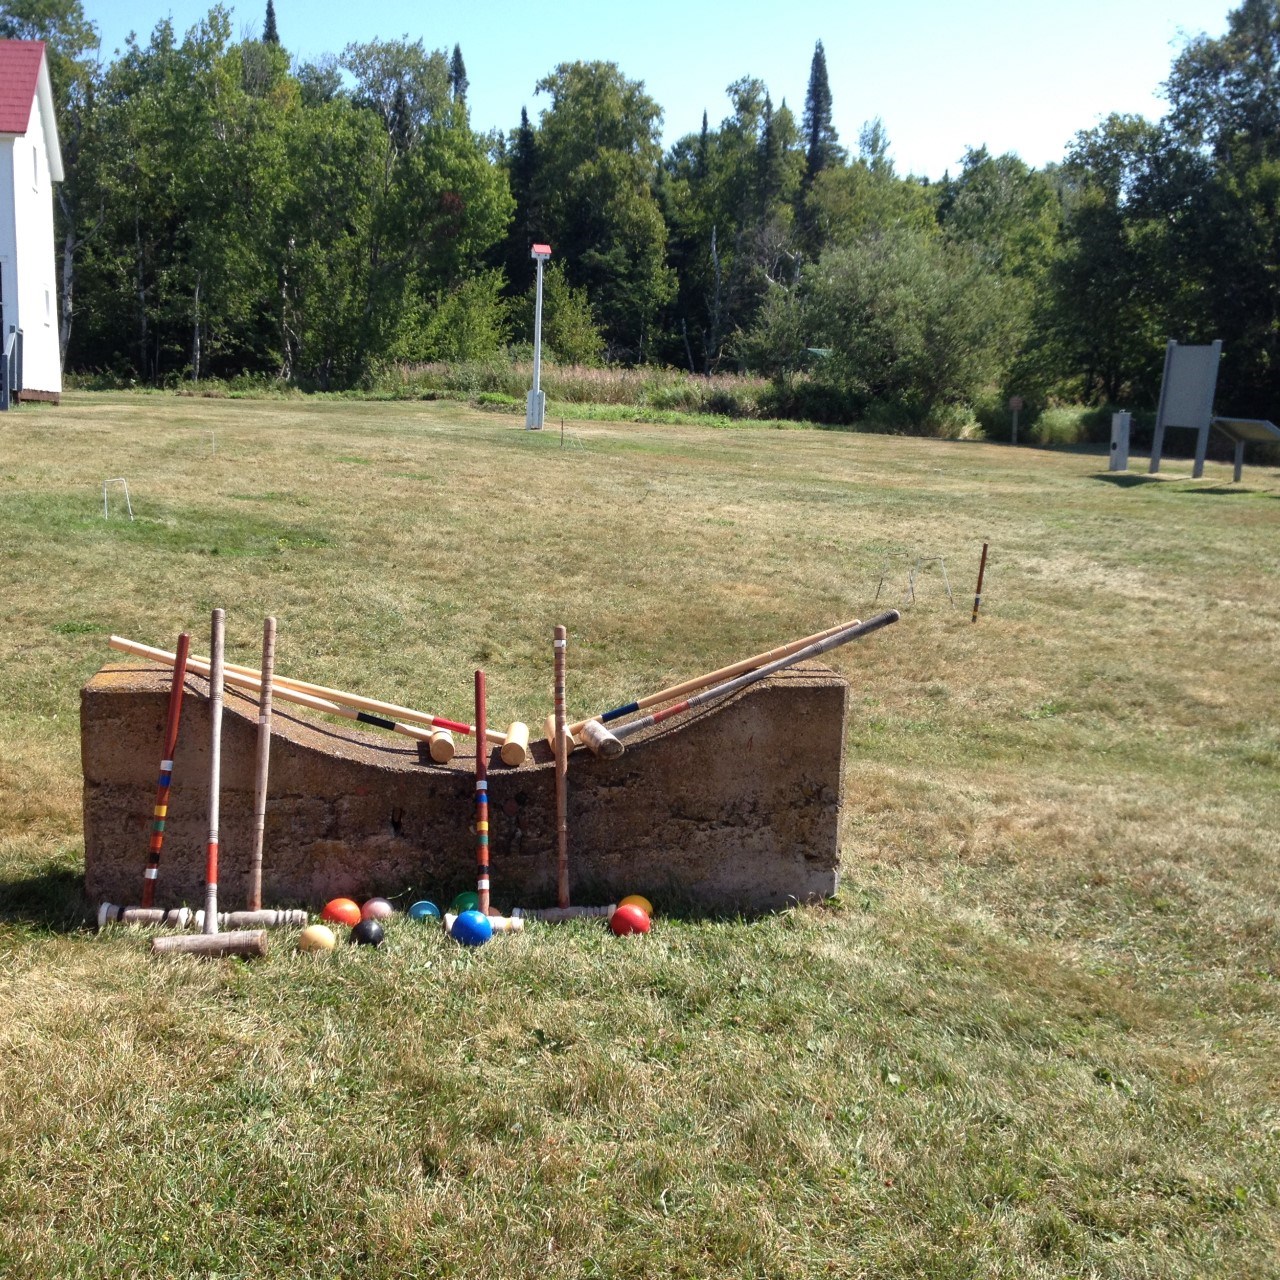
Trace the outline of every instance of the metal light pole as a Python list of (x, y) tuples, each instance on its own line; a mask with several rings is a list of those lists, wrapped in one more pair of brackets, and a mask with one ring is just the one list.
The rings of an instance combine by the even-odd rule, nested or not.
[(545, 396), (540, 386), (542, 305), (543, 293), (543, 266), (551, 255), (550, 245), (534, 244), (530, 253), (537, 265), (534, 341), (533, 386), (527, 397), (526, 430), (541, 430), (544, 424), (545, 406)]

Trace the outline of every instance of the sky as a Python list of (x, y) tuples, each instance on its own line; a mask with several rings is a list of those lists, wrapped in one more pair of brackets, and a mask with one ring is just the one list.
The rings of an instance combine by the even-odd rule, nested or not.
[[(468, 104), (474, 129), (511, 131), (525, 106), (535, 123), (548, 98), (535, 94), (536, 82), (563, 61), (614, 61), (628, 78), (640, 81), (664, 110), (664, 144), (699, 130), (704, 110), (713, 128), (730, 112), (725, 87), (746, 75), (764, 81), (776, 106), (784, 99), (800, 120), (815, 42), (825, 45), (835, 124), (843, 145), (854, 151), (864, 122), (882, 119), (897, 172), (936, 179), (957, 168), (967, 148), (985, 146), (994, 153), (1014, 152), (1035, 168), (1062, 159), (1075, 134), (1120, 111), (1158, 119), (1166, 109), (1159, 90), (1177, 53), (1195, 36), (1224, 34), (1230, 0), (992, 0), (972, 7), (942, 0), (803, 0), (649, 0), (641, 5), (549, 0), (539, 8), (504, 0), (444, 4), (417, 1), (274, 0), (281, 43), (297, 58), (312, 62), (353, 42), (404, 37), (447, 52), (460, 44), (469, 79)], [(98, 26), (103, 59), (110, 59), (134, 30), (145, 45), (156, 23), (169, 17), (180, 35), (208, 13), (208, 0), (83, 0), (86, 16)], [(259, 35), (267, 0), (230, 3), (234, 36)]]

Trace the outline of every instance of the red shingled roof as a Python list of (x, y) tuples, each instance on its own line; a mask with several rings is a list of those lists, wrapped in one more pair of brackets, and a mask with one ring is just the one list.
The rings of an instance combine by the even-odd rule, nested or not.
[(31, 41), (0, 40), (0, 134), (23, 134), (28, 130), (37, 89), (39, 71), (45, 48), (43, 42)]

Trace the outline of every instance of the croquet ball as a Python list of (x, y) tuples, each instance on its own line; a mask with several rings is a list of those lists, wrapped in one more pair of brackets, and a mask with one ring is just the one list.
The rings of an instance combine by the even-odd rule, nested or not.
[(653, 914), (653, 908), (651, 902), (646, 898), (641, 895), (633, 894), (625, 897), (621, 899), (618, 905), (621, 906), (633, 905), (641, 909), (647, 917), (652, 918)]
[(632, 903), (618, 905), (609, 921), (611, 931), (618, 936), (647, 933), (650, 928), (650, 918), (640, 907)]
[(361, 910), (361, 919), (366, 920), (385, 920), (394, 914), (395, 908), (386, 898), (373, 898), (365, 902)]
[(453, 900), (450, 907), (450, 913), (460, 915), (470, 910), (475, 910), (478, 906), (479, 900), (478, 895), (475, 891), (468, 890), (459, 893)]
[(351, 926), (359, 923), (361, 919), (361, 911), (359, 905), (353, 900), (349, 898), (335, 898), (326, 904), (321, 914), (324, 921)]
[(315, 924), (304, 928), (299, 936), (297, 945), (299, 950), (304, 952), (327, 951), (335, 948), (337, 940), (333, 931), (324, 924)]
[(489, 941), (493, 934), (492, 926), (486, 916), (473, 908), (461, 912), (454, 922), (451, 933), (454, 940), (465, 946), (478, 947)]
[(437, 905), (428, 900), (420, 900), (413, 903), (408, 910), (408, 914), (411, 919), (418, 921), (433, 919), (439, 919), (441, 914)]
[(350, 943), (377, 947), (384, 941), (384, 931), (382, 925), (375, 919), (365, 919), (357, 923), (352, 929), (349, 939)]

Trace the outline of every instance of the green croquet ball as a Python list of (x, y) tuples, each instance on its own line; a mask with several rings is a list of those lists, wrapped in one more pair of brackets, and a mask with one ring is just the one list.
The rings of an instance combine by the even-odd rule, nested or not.
[(455, 915), (460, 915), (465, 911), (477, 909), (479, 901), (478, 894), (474, 891), (467, 890), (460, 893), (453, 899), (450, 908), (450, 912)]

